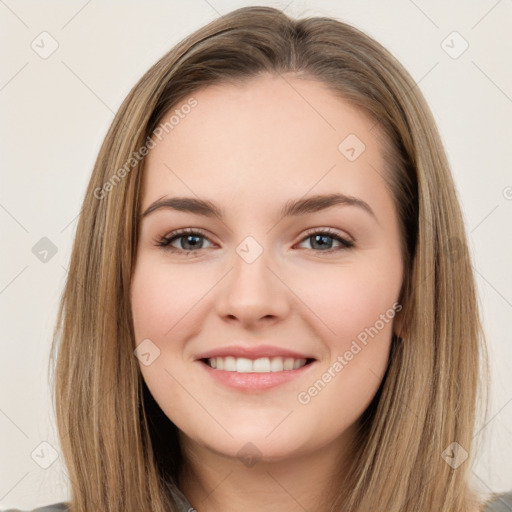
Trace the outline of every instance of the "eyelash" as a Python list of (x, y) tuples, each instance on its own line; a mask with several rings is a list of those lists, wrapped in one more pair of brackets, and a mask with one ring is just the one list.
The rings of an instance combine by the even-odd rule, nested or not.
[[(201, 230), (193, 228), (187, 228), (171, 233), (156, 241), (155, 245), (167, 251), (180, 253), (184, 256), (201, 251), (201, 249), (195, 250), (185, 250), (176, 248), (170, 245), (175, 240), (185, 235), (197, 235), (210, 241), (209, 239)], [(350, 249), (354, 247), (354, 243), (342, 237), (335, 231), (329, 228), (314, 228), (306, 233), (299, 243), (303, 242), (314, 235), (325, 235), (341, 243), (340, 247), (328, 249), (323, 251), (311, 249), (307, 250), (318, 253), (331, 254), (338, 251)]]

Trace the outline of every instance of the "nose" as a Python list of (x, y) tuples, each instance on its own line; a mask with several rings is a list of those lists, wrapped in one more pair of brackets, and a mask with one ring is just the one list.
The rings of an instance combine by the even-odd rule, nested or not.
[(237, 323), (246, 328), (255, 327), (259, 324), (265, 324), (279, 322), (289, 314), (290, 306), (290, 290), (271, 266), (275, 267), (268, 261), (265, 251), (255, 260), (249, 263), (237, 254), (233, 259), (233, 266), (217, 288), (217, 294), (215, 302), (215, 308), (218, 315), (226, 322)]

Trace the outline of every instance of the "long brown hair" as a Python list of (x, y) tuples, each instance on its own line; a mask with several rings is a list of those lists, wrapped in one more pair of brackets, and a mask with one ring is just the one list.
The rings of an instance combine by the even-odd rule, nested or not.
[[(141, 148), (148, 147), (163, 116), (201, 88), (228, 81), (236, 83), (266, 73), (307, 78), (326, 84), (330, 90), (371, 116), (385, 137), (386, 178), (401, 222), (405, 276), (401, 295), (400, 338), (394, 338), (388, 368), (379, 390), (362, 418), (357, 456), (331, 510), (349, 512), (387, 511), (442, 512), (467, 512), (480, 503), (468, 481), (474, 456), (473, 437), (479, 402), (479, 382), (487, 383), (487, 357), (463, 221), (447, 159), (432, 115), (414, 80), (387, 50), (362, 32), (333, 18), (313, 17), (294, 20), (275, 8), (247, 6), (220, 17), (183, 40), (151, 67), (132, 89), (114, 119), (99, 152), (86, 193), (76, 233), (52, 349), (55, 366), (56, 414), (61, 445), (72, 488), (71, 512), (177, 511), (174, 493), (182, 457), (175, 427), (159, 408), (145, 386), (136, 357), (130, 298), (130, 287), (137, 245), (139, 197), (144, 160)], [(456, 467), (446, 461), (460, 450), (468, 451), (469, 459)]]

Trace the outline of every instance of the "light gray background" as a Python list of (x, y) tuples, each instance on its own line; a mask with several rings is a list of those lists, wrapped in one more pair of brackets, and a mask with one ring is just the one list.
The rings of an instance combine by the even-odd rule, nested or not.
[[(2, 236), (2, 263), (0, 267), (1, 354), (0, 367), (0, 508), (12, 506), (29, 508), (67, 499), (69, 490), (59, 448), (49, 390), (47, 366), (51, 337), (81, 202), (100, 144), (121, 102), (140, 76), (179, 40), (215, 17), (253, 2), (220, 0), (164, 1), (29, 1), (0, 0), (1, 67), (0, 72), (0, 133), (1, 155), (0, 224)], [(512, 303), (512, 187), (511, 164), (512, 78), (511, 55), (512, 3), (508, 0), (456, 1), (450, 2), (418, 0), (370, 1), (292, 1), (260, 3), (285, 8), (290, 15), (328, 15), (354, 24), (382, 43), (405, 65), (425, 95), (437, 121), (452, 167), (469, 233), (491, 361), (492, 380), (490, 413), (475, 434), (481, 447), (473, 474), (475, 486), (484, 494), (512, 489), (512, 344), (510, 338)], [(50, 238), (58, 252), (44, 263), (31, 250), (42, 237)], [(39, 35), (45, 30), (59, 43), (56, 51), (45, 60), (31, 48), (33, 40), (41, 52), (50, 50), (51, 39)], [(448, 35), (456, 30), (470, 46), (457, 58), (451, 58), (463, 48), (463, 41)]]

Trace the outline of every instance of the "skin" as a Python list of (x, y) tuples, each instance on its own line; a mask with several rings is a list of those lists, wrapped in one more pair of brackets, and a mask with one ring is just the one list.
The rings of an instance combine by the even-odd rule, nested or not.
[[(163, 207), (142, 218), (131, 293), (136, 343), (149, 338), (161, 353), (149, 366), (139, 364), (147, 386), (164, 413), (178, 426), (186, 463), (179, 482), (181, 489), (199, 512), (328, 510), (333, 488), (342, 486), (343, 476), (354, 455), (352, 447), (359, 418), (378, 390), (387, 365), (394, 320), (389, 321), (353, 358), (307, 405), (297, 401), (298, 393), (309, 389), (366, 328), (374, 325), (398, 300), (403, 277), (398, 217), (386, 184), (380, 137), (373, 121), (327, 90), (323, 84), (312, 80), (264, 75), (240, 85), (210, 86), (193, 94), (199, 104), (147, 154), (142, 187), (141, 213), (162, 197), (181, 196), (205, 198), (219, 205), (225, 215), (222, 220)], [(272, 389), (253, 393), (230, 389), (216, 382), (195, 359), (199, 353), (242, 341), (249, 345), (265, 343), (313, 355), (317, 360), (304, 376)], [(375, 216), (358, 207), (341, 204), (318, 212), (282, 219), (279, 212), (286, 201), (334, 191), (356, 197), (368, 203)], [(187, 236), (173, 240), (174, 252), (156, 245), (158, 241), (181, 228), (197, 228), (203, 231), (191, 254)], [(342, 248), (334, 238), (326, 238), (330, 255), (306, 231), (312, 228), (331, 228), (341, 237), (356, 241), (353, 249)], [(357, 159), (350, 162), (337, 147), (352, 132), (367, 146)], [(264, 250), (256, 260), (248, 264), (235, 250), (246, 236), (252, 236)], [(236, 454), (249, 442), (257, 448), (257, 463), (249, 466)]]

